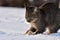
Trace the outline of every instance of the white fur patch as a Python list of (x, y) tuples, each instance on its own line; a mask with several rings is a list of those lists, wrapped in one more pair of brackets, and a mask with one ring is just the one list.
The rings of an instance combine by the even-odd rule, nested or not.
[(37, 7), (35, 7), (34, 12), (38, 11), (37, 10)]

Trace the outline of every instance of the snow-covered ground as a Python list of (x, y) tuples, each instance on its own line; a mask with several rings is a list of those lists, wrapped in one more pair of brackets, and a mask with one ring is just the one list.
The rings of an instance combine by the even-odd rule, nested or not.
[(24, 34), (25, 32), (29, 27), (28, 23), (27, 25), (25, 20), (24, 16), (25, 18), (25, 9), (23, 8), (12, 8), (8, 7), (10, 8), (6, 7), (0, 7), (0, 40), (60, 40), (60, 33), (59, 32), (54, 34), (48, 35), (39, 34), (35, 35), (26, 35)]

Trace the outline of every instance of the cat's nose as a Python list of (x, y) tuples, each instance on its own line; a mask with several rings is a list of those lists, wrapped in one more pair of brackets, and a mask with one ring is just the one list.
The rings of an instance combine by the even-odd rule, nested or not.
[(31, 22), (31, 19), (28, 18), (27, 20), (26, 18), (27, 22)]

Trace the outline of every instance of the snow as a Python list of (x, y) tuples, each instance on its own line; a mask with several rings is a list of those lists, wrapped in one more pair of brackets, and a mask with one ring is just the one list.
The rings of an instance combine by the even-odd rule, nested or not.
[(27, 29), (29, 28), (29, 24), (26, 23), (25, 16), (25, 8), (18, 8), (4, 7), (0, 7), (0, 40), (60, 40), (60, 32), (49, 35), (40, 34), (34, 35), (26, 35), (24, 34)]

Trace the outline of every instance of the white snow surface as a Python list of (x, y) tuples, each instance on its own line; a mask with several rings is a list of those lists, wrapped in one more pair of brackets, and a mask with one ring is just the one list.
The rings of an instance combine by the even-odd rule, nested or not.
[(29, 28), (29, 24), (26, 23), (25, 16), (25, 8), (19, 8), (5, 7), (0, 7), (0, 40), (60, 40), (60, 32), (49, 35), (40, 34), (34, 35), (26, 35), (24, 34), (27, 29)]

